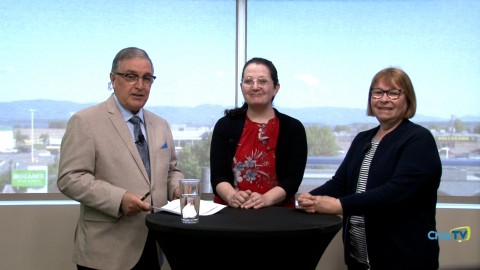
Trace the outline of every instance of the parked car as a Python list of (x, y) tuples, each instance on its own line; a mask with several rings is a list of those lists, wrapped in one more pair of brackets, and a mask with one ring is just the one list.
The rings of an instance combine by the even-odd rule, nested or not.
[(17, 153), (18, 151), (18, 149), (12, 148), (8, 148), (0, 150), (0, 153)]

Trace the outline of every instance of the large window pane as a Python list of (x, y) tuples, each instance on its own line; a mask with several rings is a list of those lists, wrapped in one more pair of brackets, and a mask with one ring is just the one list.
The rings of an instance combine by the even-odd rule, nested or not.
[[(258, 56), (272, 60), (278, 69), (281, 88), (274, 105), (281, 111), (300, 119), (307, 128), (309, 143), (309, 162), (301, 190), (306, 191), (326, 181), (334, 172), (354, 136), (360, 131), (378, 125), (375, 118), (366, 116), (367, 96), (371, 79), (376, 72), (388, 66), (401, 67), (410, 75), (417, 93), (418, 107), (416, 116), (412, 120), (430, 129), (437, 141), (444, 168), (439, 194), (458, 196), (480, 196), (480, 107), (478, 103), (480, 99), (480, 57), (480, 3), (476, 1), (255, 1), (248, 1), (247, 58)], [(315, 151), (319, 146), (323, 151)]]
[[(106, 99), (111, 93), (107, 88), (110, 64), (117, 51), (128, 46), (137, 46), (147, 50), (154, 62), (157, 77), (147, 107), (167, 119), (172, 125), (182, 168), (189, 178), (208, 179), (208, 147), (211, 128), (226, 108), (234, 107), (236, 94), (235, 54), (243, 55), (241, 44), (236, 44), (235, 1), (108, 1), (103, 3), (79, 1), (60, 3), (56, 1), (7, 1), (0, 2), (0, 84), (2, 88), (0, 105), (0, 192), (56, 192), (56, 175), (59, 145), (68, 118), (76, 111)], [(417, 93), (418, 109), (414, 121), (431, 129), (437, 140), (445, 169), (439, 195), (478, 196), (480, 179), (479, 139), (480, 127), (479, 86), (480, 58), (476, 56), (480, 46), (480, 3), (473, 1), (252, 1), (248, 2), (248, 23), (237, 28), (248, 30), (247, 58), (258, 56), (271, 59), (278, 68), (281, 90), (275, 101), (275, 107), (299, 119), (307, 126), (310, 157), (301, 192), (321, 184), (333, 174), (355, 134), (378, 123), (365, 114), (367, 88), (374, 73), (387, 66), (400, 66), (411, 76)], [(12, 186), (12, 177), (27, 177), (27, 169), (47, 179), (48, 187)]]
[[(0, 193), (57, 192), (56, 179), (59, 146), (68, 118), (75, 112), (90, 105), (106, 100), (111, 93), (107, 87), (112, 60), (120, 49), (131, 46), (140, 47), (148, 52), (153, 61), (157, 79), (153, 85), (147, 107), (165, 118), (171, 123), (180, 151), (185, 144), (192, 144), (211, 129), (212, 123), (221, 116), (224, 108), (235, 106), (235, 38), (236, 6), (235, 1), (25, 1), (0, 1), (0, 84), (2, 88), (0, 98), (0, 171)], [(30, 177), (35, 179), (26, 181)]]

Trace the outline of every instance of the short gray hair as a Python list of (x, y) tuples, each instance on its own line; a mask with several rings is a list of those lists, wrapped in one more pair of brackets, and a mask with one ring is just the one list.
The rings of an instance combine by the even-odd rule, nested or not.
[(130, 47), (122, 49), (118, 52), (114, 59), (112, 63), (112, 67), (111, 72), (116, 72), (118, 69), (119, 64), (121, 61), (133, 58), (144, 58), (148, 59), (151, 65), (152, 71), (152, 75), (154, 70), (152, 61), (151, 60), (147, 53), (142, 49), (134, 47)]

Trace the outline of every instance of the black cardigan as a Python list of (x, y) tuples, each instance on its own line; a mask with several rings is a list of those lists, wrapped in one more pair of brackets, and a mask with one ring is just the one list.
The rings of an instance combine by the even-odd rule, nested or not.
[[(276, 151), (276, 171), (279, 184), (286, 192), (286, 200), (293, 196), (295, 196), (302, 181), (306, 164), (308, 152), (307, 142), (305, 129), (300, 121), (287, 115), (280, 113), (275, 108), (275, 114), (279, 121), (279, 134)], [(218, 196), (216, 192), (216, 186), (222, 182), (228, 182), (233, 186), (234, 177), (232, 169), (232, 164), (238, 142), (241, 137), (246, 117), (246, 112), (233, 116), (225, 116), (219, 119), (214, 128), (210, 150), (211, 184), (214, 194)]]
[(311, 191), (312, 195), (329, 195), (340, 199), (344, 215), (343, 234), (346, 262), (350, 261), (348, 244), (349, 238), (347, 223), (350, 215), (364, 215), (365, 221), (367, 244), (367, 249), (372, 269), (438, 269), (439, 244), (437, 240), (430, 240), (427, 235), (431, 231), (436, 231), (436, 213), (437, 191), (441, 180), (442, 166), (435, 140), (429, 130), (408, 120), (404, 120), (396, 129), (386, 135), (381, 141), (371, 162), (365, 193), (355, 194), (361, 165), (366, 153), (366, 147), (377, 132), (379, 127), (359, 133), (355, 138), (345, 158), (332, 178), (323, 185)]

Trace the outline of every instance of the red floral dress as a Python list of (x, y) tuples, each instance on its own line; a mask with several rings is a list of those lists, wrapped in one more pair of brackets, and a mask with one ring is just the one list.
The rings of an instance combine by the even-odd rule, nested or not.
[[(258, 193), (263, 194), (279, 184), (276, 173), (275, 153), (278, 139), (279, 127), (279, 122), (278, 118), (271, 119), (266, 124), (256, 123), (250, 120), (247, 115), (243, 131), (234, 158), (232, 165), (232, 169), (235, 177), (234, 182), (234, 188), (237, 190), (250, 190)], [(295, 201), (293, 197), (292, 200), (285, 201), (281, 206), (295, 207)], [(220, 198), (216, 196), (216, 202), (226, 204)]]

